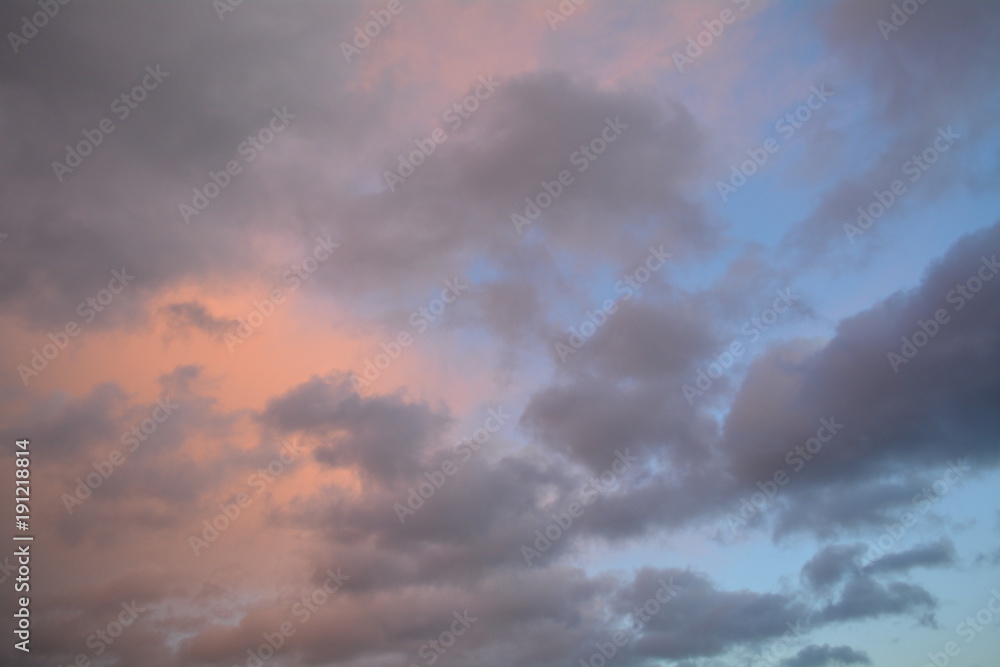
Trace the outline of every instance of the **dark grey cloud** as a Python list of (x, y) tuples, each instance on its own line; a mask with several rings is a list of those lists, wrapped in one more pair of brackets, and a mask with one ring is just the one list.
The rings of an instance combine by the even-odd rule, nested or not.
[[(997, 175), (994, 167), (971, 175), (953, 167), (991, 132), (998, 108), (995, 96), (986, 93), (996, 87), (989, 63), (1000, 56), (995, 40), (988, 37), (1000, 29), (1000, 14), (996, 4), (985, 0), (965, 2), (955, 5), (926, 3), (901, 27), (884, 38), (877, 21), (888, 20), (894, 10), (892, 1), (845, 0), (816, 7), (815, 20), (831, 53), (842, 59), (844, 89), (870, 92), (872, 109), (864, 127), (854, 123), (828, 130), (829, 136), (809, 164), (826, 165), (843, 160), (859, 161), (847, 147), (865, 151), (867, 167), (851, 171), (827, 190), (813, 211), (789, 230), (783, 247), (798, 254), (797, 268), (807, 268), (816, 257), (830, 254), (851, 264), (859, 260), (842, 227), (857, 220), (857, 208), (873, 201), (873, 190), (885, 190), (895, 178), (910, 179), (900, 174), (904, 162), (928, 147), (941, 127), (953, 126), (962, 138), (941, 159), (945, 164), (925, 171), (917, 183), (884, 219), (879, 220), (866, 240), (882, 235), (879, 228), (905, 226), (907, 218), (897, 212), (953, 187), (988, 188)], [(875, 132), (876, 140), (858, 142), (858, 137)]]
[(115, 383), (103, 383), (96, 386), (83, 397), (76, 398), (64, 391), (54, 391), (19, 414), (17, 420), (7, 423), (19, 425), (2, 427), (3, 435), (10, 441), (22, 438), (28, 433), (33, 437), (47, 443), (47, 447), (39, 452), (39, 458), (53, 460), (86, 452), (118, 438), (118, 418), (126, 408), (128, 395)]
[(825, 667), (833, 665), (872, 664), (870, 659), (864, 651), (856, 650), (848, 646), (831, 646), (827, 644), (819, 645), (814, 644), (805, 647), (798, 651), (795, 656), (782, 660), (781, 667)]
[[(715, 336), (707, 326), (705, 312), (684, 299), (670, 300), (661, 305), (620, 299), (618, 311), (609, 315), (608, 320), (578, 351), (566, 356), (564, 378), (534, 394), (521, 419), (523, 426), (545, 444), (585, 462), (592, 470), (599, 471), (613, 458), (616, 449), (627, 447), (653, 452), (668, 447), (679, 460), (696, 461), (705, 457), (707, 440), (712, 432), (710, 425), (691, 412), (680, 390), (690, 372), (693, 378), (692, 360), (707, 355), (716, 349)], [(572, 344), (567, 334), (552, 341), (552, 356), (559, 360), (554, 343)]]
[[(0, 431), (11, 441), (28, 435), (34, 444), (33, 463), (39, 475), (53, 492), (37, 510), (60, 539), (75, 547), (118, 544), (130, 538), (119, 527), (126, 524), (152, 530), (178, 525), (212, 507), (220, 480), (248, 471), (274, 458), (279, 443), (264, 437), (256, 447), (238, 447), (232, 440), (232, 431), (248, 420), (247, 413), (222, 411), (209, 393), (213, 388), (196, 366), (183, 366), (159, 377), (158, 396), (148, 402), (129, 395), (116, 383), (105, 383), (78, 397), (61, 391), (52, 392), (24, 411), (11, 411), (10, 421), (16, 428), (4, 426)], [(192, 439), (206, 439), (219, 444), (217, 453), (206, 460), (184, 446)]]
[[(450, 622), (453, 611), (467, 609), (477, 620), (478, 629), (463, 639), (458, 652), (441, 657), (444, 664), (466, 664), (477, 659), (540, 666), (567, 660), (586, 659), (620, 631), (628, 640), (617, 647), (617, 659), (624, 664), (644, 664), (652, 660), (678, 660), (723, 656), (729, 651), (755, 651), (789, 635), (791, 626), (804, 636), (827, 623), (891, 613), (909, 613), (922, 604), (918, 587), (909, 592), (916, 602), (910, 602), (902, 589), (852, 602), (856, 606), (836, 619), (813, 615), (808, 599), (792, 595), (720, 590), (705, 574), (674, 568), (644, 568), (625, 580), (608, 576), (588, 577), (580, 570), (560, 565), (541, 569), (505, 568), (487, 571), (474, 579), (459, 579), (463, 586), (444, 585), (430, 586), (417, 575), (392, 587), (393, 596), (376, 594), (363, 585), (359, 589), (353, 576), (318, 615), (327, 627), (325, 632), (306, 631), (288, 650), (291, 658), (309, 662), (332, 657), (347, 661), (367, 650), (412, 652)], [(183, 646), (184, 659), (222, 662), (234, 659), (288, 612), (288, 600), (247, 607), (238, 627), (216, 625), (203, 629)], [(818, 647), (800, 652), (794, 659), (823, 661), (800, 664), (865, 664), (866, 654), (843, 647)], [(406, 558), (396, 551), (395, 559)]]
[[(854, 520), (886, 517), (882, 510), (913, 508), (912, 499), (927, 485), (944, 475), (951, 463), (967, 457), (970, 468), (964, 475), (973, 475), (979, 466), (991, 468), (997, 464), (998, 415), (994, 408), (1000, 395), (1000, 377), (983, 370), (1000, 367), (994, 357), (998, 319), (994, 304), (1000, 281), (982, 281), (982, 291), (970, 299), (962, 296), (957, 287), (986, 274), (1000, 242), (1000, 224), (961, 238), (940, 260), (929, 267), (919, 288), (892, 296), (840, 324), (835, 337), (818, 350), (773, 349), (753, 363), (726, 419), (726, 448), (734, 451), (729, 464), (734, 475), (750, 485), (769, 477), (777, 468), (789, 469), (786, 453), (815, 434), (821, 417), (836, 417), (845, 427), (816, 457), (821, 465), (792, 464), (802, 482), (787, 490), (796, 497), (795, 508), (781, 514), (778, 531), (808, 530), (821, 533), (838, 524), (854, 524)], [(902, 355), (903, 345), (940, 309), (949, 317), (916, 355), (893, 368), (889, 354)], [(834, 495), (832, 486), (845, 483), (854, 487), (858, 495), (845, 493), (842, 485)], [(780, 421), (768, 421), (767, 414), (788, 415)]]
[[(898, 519), (899, 512), (921, 507), (917, 499), (955, 464), (964, 472), (948, 488), (996, 466), (1000, 378), (984, 369), (1000, 368), (997, 312), (993, 305), (1000, 282), (988, 279), (970, 300), (955, 289), (980, 273), (989, 276), (996, 249), (1000, 248), (1000, 224), (962, 238), (930, 267), (918, 288), (896, 294), (842, 322), (829, 342), (796, 341), (772, 345), (754, 358), (740, 384), (725, 374), (712, 389), (735, 396), (720, 430), (700, 405), (689, 407), (680, 389), (721, 345), (714, 344), (705, 310), (686, 306), (683, 298), (656, 305), (636, 304), (616, 315), (568, 362), (563, 376), (531, 397), (521, 423), (540, 442), (597, 470), (616, 447), (631, 446), (644, 455), (644, 464), (663, 471), (656, 482), (635, 485), (625, 500), (640, 515), (625, 523), (631, 533), (656, 524), (680, 525), (696, 516), (739, 510), (739, 497), (749, 495), (781, 469), (792, 479), (756, 520), (773, 527), (777, 536), (805, 530), (824, 536)], [(893, 368), (888, 354), (902, 354), (903, 339), (910, 340), (920, 325), (943, 309), (948, 319), (916, 356)], [(813, 459), (794, 453), (816, 435), (824, 421), (843, 426)], [(655, 518), (639, 509), (639, 497), (649, 506), (667, 507)], [(655, 333), (672, 331), (670, 321), (678, 321), (669, 346)], [(652, 380), (638, 362), (646, 354), (646, 366), (660, 370)]]
[(165, 308), (168, 324), (171, 328), (182, 330), (188, 327), (194, 328), (215, 337), (221, 338), (225, 332), (238, 324), (238, 320), (218, 317), (213, 315), (203, 304), (196, 302), (171, 303)]
[(271, 399), (260, 419), (282, 433), (303, 432), (324, 436), (324, 443), (313, 451), (318, 461), (334, 467), (354, 467), (363, 474), (384, 481), (419, 472), (424, 451), (436, 443), (451, 418), (445, 413), (433, 410), (429, 406), (408, 403), (398, 396), (361, 397), (350, 388), (350, 379), (345, 376), (336, 376), (328, 381), (316, 377), (282, 396)]
[(810, 559), (803, 567), (801, 573), (803, 578), (814, 588), (823, 590), (842, 581), (847, 575), (851, 574), (854, 567), (852, 559), (864, 551), (864, 546), (860, 544), (852, 545), (830, 545), (825, 547)]
[(870, 578), (851, 578), (842, 589), (838, 598), (820, 609), (815, 618), (822, 622), (829, 622), (878, 617), (891, 614), (912, 613), (918, 616), (921, 624), (936, 628), (934, 611), (937, 606), (936, 598), (923, 588), (916, 585), (898, 581), (882, 584)]
[[(134, 286), (98, 325), (141, 318), (141, 297), (195, 275), (208, 282), (240, 275), (258, 279), (267, 269), (246, 232), (271, 230), (308, 245), (314, 234), (262, 181), (317, 179), (322, 166), (287, 157), (306, 143), (318, 161), (332, 154), (353, 154), (380, 124), (379, 113), (371, 112), (388, 100), (353, 103), (345, 83), (351, 72), (337, 49), (326, 49), (332, 34), (349, 34), (358, 9), (347, 5), (283, 8), (280, 13), (261, 5), (248, 5), (221, 23), (210, 4), (184, 2), (165, 7), (66, 6), (17, 57), (8, 50), (0, 59), (0, 87), (7, 91), (5, 115), (20, 131), (11, 134), (2, 167), (7, 195), (10, 260), (3, 263), (0, 300), (40, 324), (60, 323), (72, 316), (75, 303), (100, 287), (111, 269), (127, 266), (138, 275)], [(192, 226), (183, 225), (177, 207), (209, 180), (209, 172), (222, 170), (245, 138), (268, 124), (273, 108), (287, 107), (297, 118), (253, 164), (248, 164)], [(110, 117), (116, 126), (74, 172), (58, 183), (50, 162), (64, 159), (65, 146), (83, 140), (82, 131), (94, 129), (102, 117)], [(158, 66), (170, 74), (123, 120), (110, 103), (141, 80), (147, 66)], [(23, 10), (9, 4), (4, 10), (4, 25), (18, 24)], [(326, 227), (327, 211), (315, 227)], [(318, 85), (299, 85), (307, 78)]]
[[(253, 242), (254, 233), (280, 236), (307, 249), (316, 234), (331, 234), (349, 250), (325, 267), (314, 283), (348, 303), (377, 293), (391, 319), (421, 300), (444, 278), (470, 272), (473, 251), (486, 256), (508, 277), (530, 264), (539, 276), (536, 297), (522, 291), (523, 304), (555, 298), (560, 272), (571, 278), (576, 259), (552, 265), (515, 231), (509, 216), (565, 168), (576, 172), (576, 181), (535, 224), (546, 242), (594, 261), (625, 257), (637, 238), (651, 238), (698, 256), (718, 243), (718, 234), (684, 188), (702, 166), (703, 132), (679, 102), (660, 103), (638, 92), (608, 92), (586, 77), (553, 71), (510, 77), (398, 191), (369, 192), (417, 136), (390, 129), (389, 114), (407, 93), (388, 84), (367, 91), (346, 84), (356, 73), (330, 45), (330, 35), (350, 35), (358, 10), (350, 5), (302, 6), (277, 10), (248, 4), (221, 23), (210, 6), (179, 2), (169, 8), (67, 7), (17, 59), (6, 53), (0, 67), (0, 85), (18, 99), (5, 110), (19, 131), (2, 166), (11, 205), (5, 244), (16, 251), (0, 272), (0, 301), (38, 325), (60, 324), (72, 317), (76, 303), (101, 287), (111, 269), (128, 266), (138, 278), (97, 326), (144, 319), (143, 297), (184, 281), (261, 280), (276, 272)], [(60, 184), (50, 165), (110, 111), (108, 104), (158, 63), (170, 75)], [(241, 141), (267, 124), (274, 108), (287, 108), (296, 118), (190, 225), (184, 225), (177, 208), (237, 154)], [(571, 155), (617, 116), (629, 127), (583, 174), (570, 163)], [(187, 307), (180, 316), (215, 327), (221, 324)], [(480, 322), (509, 335), (509, 326), (489, 316)], [(55, 48), (74, 51), (73, 59), (52, 58)], [(497, 288), (485, 295), (484, 307), (497, 305)], [(360, 158), (346, 165), (330, 158), (348, 155)], [(626, 234), (605, 234), (609, 220)], [(10, 9), (8, 24), (20, 20), (19, 10)], [(431, 127), (405, 131), (430, 133)]]
[(930, 567), (952, 565), (956, 562), (956, 554), (954, 546), (950, 540), (943, 539), (937, 542), (920, 545), (904, 551), (888, 554), (879, 558), (865, 568), (867, 573), (876, 574), (890, 572), (907, 571), (915, 567)]
[(719, 590), (705, 575), (687, 571), (650, 569), (637, 572), (634, 587), (623, 607), (630, 609), (643, 603), (653, 595), (661, 579), (671, 580), (681, 588), (677, 596), (644, 624), (641, 637), (636, 643), (636, 653), (649, 658), (671, 659), (716, 656), (737, 645), (758, 643), (779, 637), (788, 631), (787, 624), (808, 616), (808, 606), (791, 595)]
[[(126, 597), (161, 611), (115, 646), (122, 664), (226, 666), (289, 617), (300, 591), (341, 566), (351, 579), (284, 651), (289, 663), (401, 664), (464, 609), (481, 620), (439, 664), (563, 664), (585, 658), (635, 616), (664, 579), (680, 589), (621, 649), (619, 665), (672, 661), (688, 665), (757, 651), (802, 619), (811, 629), (890, 616), (936, 624), (936, 593), (909, 579), (916, 568), (955, 566), (951, 541), (932, 542), (878, 558), (858, 573), (862, 542), (826, 545), (801, 567), (802, 588), (726, 590), (708, 575), (669, 562), (656, 567), (590, 575), (576, 565), (581, 549), (720, 523), (777, 470), (791, 468), (784, 456), (815, 434), (823, 418), (845, 424), (813, 462), (749, 523), (778, 539), (800, 534), (851, 540), (913, 508), (914, 500), (960, 458), (971, 466), (963, 480), (994, 471), (1000, 454), (999, 277), (958, 310), (946, 297), (1000, 249), (1000, 223), (958, 241), (917, 284), (841, 321), (829, 340), (761, 341), (696, 403), (685, 399), (683, 388), (735, 339), (738, 324), (767, 306), (810, 260), (838, 253), (841, 224), (941, 125), (953, 124), (964, 134), (949, 159), (960, 160), (995, 127), (996, 5), (930, 3), (886, 43), (874, 25), (892, 3), (832, 2), (803, 14), (822, 18), (824, 58), (851, 73), (841, 91), (876, 91), (864, 167), (845, 171), (773, 251), (731, 237), (696, 195), (714, 171), (709, 131), (680, 101), (608, 83), (606, 73), (552, 70), (503, 76), (499, 90), (418, 171), (390, 192), (382, 187), (382, 173), (432, 127), (399, 126), (395, 120), (414, 93), (401, 76), (364, 79), (336, 48), (369, 8), (337, 3), (275, 6), (245, 2), (222, 23), (210, 3), (61, 6), (60, 15), (18, 55), (0, 54), (0, 191), (4, 202), (0, 305), (14, 321), (40, 331), (76, 317), (75, 306), (123, 266), (138, 276), (95, 326), (195, 330), (217, 337), (234, 322), (196, 299), (148, 311), (149, 297), (185, 286), (268, 284), (285, 268), (269, 253), (301, 247), (304, 254), (320, 233), (344, 245), (305, 288), (365, 320), (363, 327), (403, 324), (409, 311), (433, 297), (442, 279), (464, 275), (473, 286), (444, 318), (443, 326), (466, 329), (476, 344), (499, 351), (507, 386), (527, 393), (524, 408), (404, 523), (395, 507), (455, 457), (449, 435), (456, 419), (450, 406), (412, 398), (408, 392), (360, 396), (348, 376), (333, 372), (277, 389), (257, 409), (225, 409), (208, 370), (185, 361), (154, 387), (181, 407), (71, 519), (51, 493), (38, 502), (54, 547), (37, 560), (40, 573), (66, 573), (66, 553), (83, 556), (69, 573), (47, 579), (38, 600), (38, 653), (29, 666), (71, 662), (96, 624), (106, 624)], [(100, 562), (98, 549), (153, 544), (168, 530), (188, 530), (213, 513), (229, 487), (276, 456), (281, 441), (294, 438), (321, 472), (354, 472), (359, 490), (323, 481), (295, 488), (290, 503), (261, 508), (266, 527), (296, 533), (285, 545), (297, 558), (276, 588), (221, 560), (202, 569)], [(44, 488), (69, 491), (156, 403), (113, 382), (73, 390), (29, 391), (0, 378), (0, 436), (9, 441), (29, 433), (37, 448), (35, 470)], [(296, 116), (281, 136), (202, 213), (186, 226), (177, 211), (246, 138), (286, 106)], [(109, 112), (108, 103), (157, 64), (170, 74), (86, 161), (59, 183), (50, 164)], [(636, 267), (649, 244), (674, 254), (635, 298), (619, 300), (620, 309), (563, 363), (553, 346), (614, 292), (614, 280)], [(613, 118), (629, 127), (522, 235), (509, 219)], [(581, 486), (626, 450), (638, 460), (529, 567), (520, 551), (579, 495)], [(831, 122), (809, 132), (806, 177), (856, 159), (857, 128)], [(924, 179), (914, 205), (960, 184), (978, 191), (992, 185), (997, 173), (939, 168)], [(893, 372), (886, 357), (940, 307), (951, 316), (916, 357)], [(812, 644), (784, 662), (785, 667), (870, 663), (866, 653), (849, 647)], [(15, 26), (33, 2), (0, 7), (0, 25)], [(722, 274), (684, 290), (678, 277), (683, 270)], [(816, 317), (800, 302), (789, 322)], [(540, 387), (516, 384), (524, 375), (542, 376)]]
[(957, 562), (954, 546), (950, 540), (943, 539), (938, 541), (921, 544), (911, 548), (879, 557), (872, 562), (866, 557), (869, 546), (861, 543), (828, 545), (818, 552), (802, 567), (801, 574), (803, 580), (819, 594), (828, 594), (832, 588), (847, 580), (874, 575), (885, 575), (891, 573), (905, 573), (916, 567), (931, 567), (953, 565)]

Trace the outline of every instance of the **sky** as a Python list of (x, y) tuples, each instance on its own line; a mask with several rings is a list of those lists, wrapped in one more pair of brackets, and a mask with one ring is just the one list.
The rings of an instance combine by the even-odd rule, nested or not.
[(987, 0), (662, 1), (472, 0), (83, 2), (18, 0), (0, 7), (0, 192), (0, 486), (10, 541), (0, 552), (1, 664), (29, 667), (507, 667), (996, 666), (1000, 648), (1000, 132), (1000, 4)]

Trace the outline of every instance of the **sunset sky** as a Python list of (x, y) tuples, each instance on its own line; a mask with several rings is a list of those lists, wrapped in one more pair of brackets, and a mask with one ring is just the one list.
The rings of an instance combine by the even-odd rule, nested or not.
[[(16, 592), (18, 540), (0, 550), (1, 666), (76, 667), (680, 667), (997, 666), (1000, 635), (1000, 4), (989, 0), (652, 1), (572, 0), (177, 1), (156, 2), (29, 0), (0, 7), (0, 192), (0, 485), (9, 537), (30, 535), (30, 591)], [(16, 441), (30, 441), (30, 528), (15, 527)], [(30, 652), (16, 647), (19, 597), (30, 596)]]

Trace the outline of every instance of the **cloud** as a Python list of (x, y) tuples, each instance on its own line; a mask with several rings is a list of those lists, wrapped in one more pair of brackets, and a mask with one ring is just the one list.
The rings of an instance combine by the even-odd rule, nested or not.
[(883, 556), (866, 567), (866, 572), (873, 574), (889, 572), (907, 571), (915, 567), (931, 567), (955, 564), (955, 549), (950, 540), (943, 539), (937, 542), (920, 545), (904, 551)]
[[(1000, 395), (998, 378), (980, 371), (996, 334), (996, 312), (988, 305), (1000, 282), (982, 282), (982, 298), (965, 298), (958, 289), (989, 265), (1000, 242), (1000, 223), (961, 239), (928, 269), (919, 288), (897, 293), (840, 323), (835, 336), (818, 349), (773, 348), (752, 364), (726, 419), (725, 450), (734, 452), (728, 463), (734, 476), (750, 484), (787, 465), (786, 451), (807, 441), (821, 416), (841, 417), (846, 427), (821, 453), (822, 465), (803, 463), (800, 476), (810, 482), (789, 493), (797, 497), (795, 511), (781, 511), (775, 528), (779, 534), (803, 530), (824, 534), (840, 526), (857, 525), (881, 519), (886, 509), (905, 506), (931, 474), (938, 474), (954, 457), (968, 457), (974, 466), (994, 467), (997, 462), (996, 432), (998, 415), (988, 405)], [(890, 353), (901, 355), (905, 342), (921, 332), (920, 324), (940, 311), (949, 317), (915, 356), (894, 366)], [(765, 415), (779, 412), (794, 416), (776, 423)], [(767, 395), (767, 412), (755, 410)], [(919, 474), (921, 479), (906, 480), (906, 474)], [(855, 492), (844, 494), (845, 483)], [(906, 466), (898, 464), (905, 451)]]
[[(677, 526), (702, 516), (739, 509), (740, 496), (748, 496), (780, 470), (795, 478), (765, 513), (777, 537), (804, 530), (824, 537), (890, 520), (946, 470), (950, 460), (967, 456), (973, 469), (996, 467), (998, 451), (991, 435), (1000, 427), (992, 406), (1000, 395), (998, 377), (982, 373), (984, 358), (994, 350), (998, 322), (989, 297), (1000, 283), (984, 281), (980, 298), (964, 298), (957, 290), (992, 261), (993, 248), (1000, 248), (1000, 223), (961, 239), (930, 267), (918, 288), (895, 294), (841, 322), (833, 338), (823, 343), (799, 340), (770, 346), (752, 360), (740, 385), (725, 375), (717, 391), (733, 393), (732, 404), (719, 431), (705, 414), (688, 406), (681, 389), (699, 363), (708, 363), (711, 351), (722, 349), (699, 322), (699, 312), (679, 296), (664, 305), (636, 304), (599, 330), (571, 363), (565, 377), (534, 393), (521, 421), (538, 442), (598, 470), (617, 447), (629, 446), (645, 453), (644, 464), (664, 471), (659, 482), (635, 485), (627, 498), (615, 499), (621, 532), (634, 535), (654, 525)], [(889, 357), (941, 308), (950, 316), (918, 354), (893, 368)], [(816, 457), (795, 455), (817, 431), (825, 419), (844, 426)], [(653, 505), (667, 508), (654, 517), (639, 508)], [(682, 334), (661, 337), (675, 326)], [(636, 363), (641, 350), (646, 364)]]
[(237, 320), (213, 316), (203, 304), (196, 302), (170, 303), (165, 309), (168, 319), (168, 326), (175, 329), (181, 329), (192, 327), (220, 339), (226, 331), (238, 324)]
[(826, 622), (878, 617), (889, 614), (914, 613), (919, 614), (921, 624), (936, 628), (936, 623), (933, 611), (937, 605), (935, 598), (922, 587), (902, 582), (891, 582), (885, 585), (868, 578), (853, 578), (847, 582), (840, 594), (839, 598), (822, 608), (817, 615), (818, 620)]
[(819, 645), (814, 645), (805, 646), (793, 657), (782, 660), (781, 667), (825, 667), (832, 664), (848, 665), (853, 664), (872, 664), (870, 659), (866, 653), (847, 646), (831, 646), (827, 644)]
[(801, 570), (802, 576), (814, 589), (827, 589), (831, 586), (840, 582), (848, 575), (852, 573), (854, 557), (863, 552), (864, 546), (860, 544), (852, 545), (830, 545), (825, 547), (810, 559)]
[(428, 406), (407, 403), (395, 396), (363, 398), (348, 388), (350, 381), (343, 375), (326, 380), (314, 378), (284, 395), (271, 400), (260, 419), (284, 433), (297, 431), (323, 435), (327, 443), (317, 448), (313, 454), (319, 462), (336, 467), (354, 467), (365, 476), (382, 481), (391, 481), (399, 476), (418, 472), (424, 451), (434, 445), (450, 419), (446, 413), (431, 410)]
[[(984, 101), (982, 95), (990, 75), (981, 53), (969, 45), (1000, 28), (1000, 16), (995, 5), (987, 1), (968, 2), (955, 12), (942, 6), (925, 5), (899, 29), (884, 40), (877, 21), (888, 21), (893, 11), (892, 1), (842, 0), (814, 15), (828, 49), (842, 59), (844, 76), (854, 90), (870, 92), (856, 102), (869, 108), (864, 131), (854, 127), (829, 131), (829, 138), (811, 163), (826, 164), (855, 159), (852, 150), (865, 155), (864, 166), (842, 172), (847, 175), (834, 180), (812, 211), (790, 229), (783, 242), (784, 248), (798, 253), (797, 268), (804, 268), (818, 256), (846, 257), (851, 265), (859, 261), (837, 248), (850, 246), (842, 226), (857, 221), (857, 208), (873, 202), (873, 189), (885, 189), (898, 177), (915, 191), (875, 225), (882, 234), (908, 220), (897, 212), (922, 197), (934, 198), (942, 192), (959, 186), (981, 188), (997, 174), (958, 175), (959, 169), (940, 167), (925, 171), (918, 186), (911, 186), (910, 176), (900, 173), (904, 163), (927, 148), (940, 127), (952, 126), (963, 136), (952, 152), (965, 154), (991, 134), (989, 118), (996, 115), (996, 100)], [(963, 156), (950, 153), (940, 159), (954, 165)]]
[[(296, 627), (276, 661), (370, 667), (425, 662), (426, 648), (464, 612), (478, 619), (435, 664), (546, 666), (584, 661), (611, 640), (620, 665), (734, 663), (793, 634), (798, 652), (784, 667), (871, 663), (861, 649), (808, 642), (856, 623), (952, 623), (931, 566), (969, 583), (957, 550), (968, 548), (978, 576), (997, 559), (994, 533), (938, 504), (945, 525), (970, 525), (959, 546), (945, 536), (854, 565), (883, 525), (930, 509), (941, 486), (989, 484), (1000, 461), (1000, 318), (994, 269), (1000, 234), (986, 197), (997, 179), (995, 72), (1000, 15), (994, 3), (925, 4), (886, 40), (878, 30), (893, 1), (842, 0), (792, 11), (775, 3), (649, 3), (586, 4), (552, 31), (544, 7), (446, 1), (407, 4), (350, 63), (340, 47), (377, 19), (385, 2), (237, 6), (220, 21), (214, 5), (187, 1), (144, 6), (62, 5), (22, 50), (0, 56), (0, 190), (4, 203), (0, 270), (2, 439), (31, 438), (32, 526), (38, 538), (32, 592), (34, 643), (25, 665), (70, 664), (131, 599), (150, 610), (109, 647), (104, 659), (154, 667), (240, 664), (287, 621)], [(806, 87), (826, 81), (836, 92), (831, 104), (726, 207), (718, 203), (714, 181)], [(850, 244), (842, 228), (943, 126), (961, 138), (861, 243)], [(304, 261), (319, 234), (341, 246), (234, 354), (219, 339)], [(16, 368), (57, 335), (123, 266), (137, 277), (28, 385)], [(470, 287), (369, 386), (354, 382), (373, 354), (437, 298), (446, 278)], [(145, 76), (147, 65), (170, 74), (123, 118), (110, 105)], [(52, 171), (107, 115), (116, 125), (69, 174)], [(653, 247), (672, 255), (640, 288), (622, 288)], [(440, 128), (447, 134), (403, 181), (385, 180)], [(741, 325), (763, 317), (779, 292), (796, 295), (786, 315), (749, 335)], [(456, 127), (444, 115), (485, 81), (492, 90)], [(300, 605), (341, 568), (347, 581), (306, 616)], [(506, 416), (476, 451), (459, 443), (497, 409)], [(690, 71), (678, 72), (671, 54), (690, 38), (705, 51)], [(261, 150), (246, 151), (250, 136), (260, 143), (276, 109), (291, 121)], [(7, 3), (0, 22), (19, 31), (26, 8)], [(664, 580), (676, 583), (678, 594), (648, 610)], [(741, 17), (718, 35), (710, 27), (725, 8)], [(269, 467), (289, 445), (302, 454), (275, 472)], [(588, 484), (601, 492), (566, 524)], [(605, 484), (601, 475), (626, 454), (631, 464)], [(933, 247), (939, 254), (919, 277), (909, 273)], [(594, 323), (564, 360), (558, 347)], [(178, 206), (211, 200), (186, 222)], [(177, 406), (165, 420), (153, 417), (165, 401)], [(755, 567), (715, 568), (751, 556)], [(5, 643), (0, 663), (22, 659)], [(548, 541), (532, 562), (523, 551)], [(193, 554), (194, 535), (210, 542)]]

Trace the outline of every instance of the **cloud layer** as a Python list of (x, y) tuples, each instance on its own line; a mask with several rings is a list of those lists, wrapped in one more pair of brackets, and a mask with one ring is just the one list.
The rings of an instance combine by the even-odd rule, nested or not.
[[(19, 1), (0, 8), (10, 47), (0, 60), (4, 221), (0, 227), (2, 441), (31, 440), (32, 652), (2, 644), (3, 664), (200, 665), (591, 665), (717, 667), (766, 660), (787, 667), (883, 664), (888, 655), (914, 662), (952, 638), (953, 621), (988, 603), (948, 586), (984, 589), (996, 576), (996, 501), (976, 490), (995, 485), (1000, 461), (1000, 220), (996, 217), (998, 7), (987, 1), (956, 5), (835, 0), (799, 7), (776, 2), (495, 4), (486, 2), (216, 3), (66, 5), (34, 24), (39, 5)], [(985, 665), (996, 637), (984, 634), (964, 655)], [(826, 85), (830, 99), (809, 110), (808, 92)], [(4, 595), (0, 607), (12, 619), (18, 600)], [(2, 469), (16, 470), (10, 446)]]

